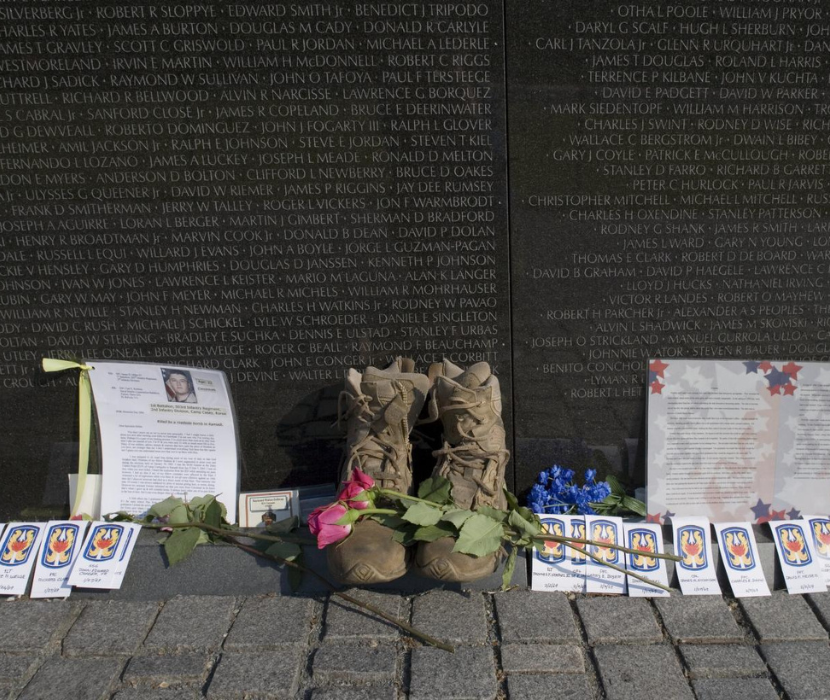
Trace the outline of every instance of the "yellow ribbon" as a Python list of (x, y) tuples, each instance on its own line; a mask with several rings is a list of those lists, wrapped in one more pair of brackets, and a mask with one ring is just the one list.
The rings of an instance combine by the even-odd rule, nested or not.
[(94, 368), (86, 364), (69, 361), (43, 357), (42, 366), (44, 372), (50, 372), (63, 371), (69, 369), (79, 369), (79, 435), (78, 478), (75, 499), (70, 512), (70, 518), (79, 515), (80, 504), (85, 488), (85, 484), (88, 471), (92, 421), (91, 422), (92, 400), (92, 392), (88, 372)]

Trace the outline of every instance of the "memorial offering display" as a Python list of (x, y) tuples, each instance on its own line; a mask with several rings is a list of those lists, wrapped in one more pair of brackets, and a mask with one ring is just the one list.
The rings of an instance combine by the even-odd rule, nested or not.
[(830, 367), (827, 363), (674, 359), (649, 361), (647, 508), (651, 518), (661, 519), (669, 513), (681, 516), (704, 515), (714, 522), (734, 520), (762, 522), (801, 517), (801, 513), (830, 511), (830, 454), (826, 448), (830, 429)]

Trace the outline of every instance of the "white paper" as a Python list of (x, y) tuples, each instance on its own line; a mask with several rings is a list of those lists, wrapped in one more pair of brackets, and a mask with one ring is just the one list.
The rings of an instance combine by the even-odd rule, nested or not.
[[(101, 474), (87, 474), (84, 489), (79, 506), (78, 513), (87, 515), (94, 520), (101, 518)], [(68, 474), (69, 482), (69, 503), (74, 505), (76, 495), (78, 479), (78, 474)]]
[[(586, 593), (624, 594), (626, 590), (626, 576), (624, 571), (616, 571), (588, 557), (586, 565)], [(624, 545), (622, 518), (613, 516), (599, 516), (585, 515), (585, 521), (586, 539), (609, 544)], [(587, 551), (605, 562), (625, 569), (625, 558), (623, 553), (616, 549), (594, 545), (589, 545)]]
[[(641, 555), (627, 554), (627, 569), (644, 576), (653, 581), (668, 587), (668, 577), (666, 563), (664, 559), (646, 556), (649, 552), (664, 553), (662, 530), (660, 524), (648, 523), (624, 523), (625, 546), (644, 553)], [(669, 597), (669, 592), (628, 575), (627, 580), (629, 597)]]
[(760, 562), (757, 544), (751, 524), (743, 522), (715, 524), (721, 559), (735, 597), (749, 597), (770, 596), (770, 591)]
[[(551, 541), (546, 543), (542, 549), (535, 549), (533, 553), (531, 586), (532, 590), (549, 591), (583, 592), (585, 588), (585, 556), (567, 545)], [(559, 515), (542, 517), (541, 521), (545, 532), (564, 537), (566, 536), (584, 539), (584, 518), (580, 516)]]
[(123, 523), (127, 529), (123, 538), (117, 557), (117, 562), (113, 572), (109, 587), (111, 589), (120, 589), (122, 584), (141, 529), (141, 525), (134, 523)]
[(720, 595), (721, 593), (712, 556), (712, 546), (709, 520), (703, 517), (672, 518), (674, 549), (676, 555), (681, 557), (675, 568), (683, 595)]
[(245, 528), (264, 528), (270, 523), (288, 519), (298, 514), (299, 506), (299, 494), (297, 489), (289, 490), (244, 492), (239, 494), (239, 526)]
[(34, 523), (30, 522), (22, 523), (17, 522), (9, 524), (0, 542), (0, 595), (21, 595), (25, 593), (31, 573), (35, 563), (45, 528), (44, 523)]
[(89, 532), (86, 537), (80, 554), (76, 560), (69, 578), (69, 584), (76, 587), (102, 589), (109, 589), (118, 563), (118, 555), (123, 546), (126, 535), (130, 530), (127, 523), (112, 523), (96, 521), (91, 523)]
[(88, 360), (94, 368), (89, 372), (100, 430), (103, 465), (101, 513), (126, 511), (135, 515), (143, 515), (151, 505), (172, 495), (186, 498), (213, 494), (227, 507), (229, 522), (236, 522), (238, 479), (237, 441), (229, 388), (224, 373), (212, 370), (165, 365), (115, 363)]
[(82, 548), (87, 521), (49, 521), (47, 525), (42, 546), (38, 557), (30, 595), (31, 598), (57, 598), (70, 596), (72, 588), (68, 581), (73, 565)]
[(830, 456), (824, 438), (830, 431), (830, 363), (766, 360), (760, 361), (672, 359), (650, 359), (648, 380), (647, 509), (652, 516), (707, 516), (712, 522), (764, 522), (802, 517), (799, 513), (826, 512), (830, 481)]
[(777, 521), (770, 523), (783, 576), (790, 594), (823, 592), (827, 590), (822, 567), (817, 560), (806, 520), (793, 520), (789, 521)]
[(807, 515), (803, 517), (806, 520), (808, 529), (811, 535), (814, 553), (823, 571), (826, 584), (830, 585), (830, 518), (822, 516)]

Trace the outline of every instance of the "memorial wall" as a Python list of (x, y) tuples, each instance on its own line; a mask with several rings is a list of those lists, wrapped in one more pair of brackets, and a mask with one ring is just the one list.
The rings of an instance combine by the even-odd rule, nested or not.
[(385, 364), (399, 353), (414, 357), (421, 369), (445, 356), (463, 364), (488, 360), (510, 389), (502, 7), (500, 3), (206, 2), (68, 2), (9, 2), (0, 7), (0, 353), (4, 415), (2, 512), (55, 507), (65, 502), (76, 409), (71, 377), (48, 381), (36, 372), (41, 355), (186, 364), (225, 370), (233, 383), (244, 460), (242, 482), (245, 489), (335, 480), (341, 439), (335, 426), (336, 400), (346, 369)]
[(46, 378), (36, 370), (42, 355), (189, 364), (226, 370), (236, 399), (243, 458), (242, 487), (262, 488), (333, 480), (337, 466), (336, 398), (345, 371), (409, 354), (421, 369), (444, 356), (462, 365), (487, 360), (501, 377), (514, 455), (509, 483), (521, 493), (553, 459), (617, 469), (642, 482), (645, 394), (660, 389), (647, 375), (648, 357), (830, 359), (825, 281), (830, 267), (830, 58), (830, 14), (817, 2), (583, 2), (530, 0), (498, 2), (137, 2), (20, 1), (0, 5), (0, 400), (3, 410), (1, 515), (55, 513), (64, 504), (76, 430), (74, 378)]

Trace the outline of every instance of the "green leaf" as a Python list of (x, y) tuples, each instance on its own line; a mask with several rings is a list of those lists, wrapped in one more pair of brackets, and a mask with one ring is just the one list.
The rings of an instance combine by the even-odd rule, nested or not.
[(493, 553), (498, 550), (501, 545), (503, 537), (503, 528), (501, 522), (479, 512), (472, 515), (464, 524), (460, 531), (458, 539), (452, 551), (478, 556), (483, 556)]
[(633, 497), (625, 496), (622, 500), (622, 506), (632, 512), (642, 517), (646, 517), (646, 508), (643, 502)]
[(199, 542), (201, 532), (198, 528), (191, 527), (174, 530), (164, 542), (164, 547), (170, 566), (174, 566), (188, 557)]
[(517, 557), (517, 547), (512, 547), (503, 571), (502, 584), (502, 589), (505, 590), (511, 585)]
[(508, 513), (504, 511), (487, 506), (479, 506), (474, 512), (484, 515), (500, 522), (505, 522), (508, 517)]
[(414, 534), (418, 528), (410, 524), (405, 525), (405, 526), (392, 530), (391, 537), (393, 540), (404, 546), (408, 546), (412, 544), (416, 541), (414, 538)]
[(472, 511), (463, 509), (453, 509), (442, 514), (441, 521), (449, 522), (450, 523), (460, 530), (466, 520), (470, 518), (473, 514)]
[(171, 524), (183, 524), (191, 521), (191, 514), (186, 504), (182, 503), (174, 508), (169, 514), (167, 523)]
[(609, 474), (606, 476), (606, 480), (611, 489), (612, 494), (619, 496), (625, 496), (625, 489), (617, 478), (613, 474)]
[(508, 524), (509, 524), (520, 532), (528, 536), (534, 536), (542, 533), (541, 525), (534, 520), (527, 520), (517, 511), (511, 511), (508, 518)]
[(148, 515), (152, 515), (157, 518), (164, 518), (170, 515), (173, 510), (184, 505), (183, 499), (172, 496), (164, 500), (153, 505), (148, 511)]
[(290, 533), (299, 527), (299, 516), (293, 516), (289, 518), (271, 523), (265, 527), (266, 532), (277, 535)]
[(417, 541), (432, 542), (445, 537), (454, 537), (456, 534), (456, 528), (449, 524), (442, 523), (423, 527), (419, 527), (413, 534), (413, 539)]
[(410, 506), (403, 515), (403, 519), (411, 523), (421, 526), (426, 526), (433, 525), (441, 519), (442, 513), (441, 509), (423, 503), (417, 502)]
[(443, 505), (450, 503), (451, 486), (451, 482), (445, 478), (440, 476), (435, 476), (428, 479), (421, 483), (418, 490), (418, 498)]
[(519, 509), (519, 505), (517, 497), (512, 493), (504, 486), (503, 491), (505, 496), (508, 504), (508, 508), (514, 510)]
[(368, 516), (369, 519), (374, 520), (382, 525), (391, 529), (395, 530), (401, 527), (408, 527), (410, 524), (398, 515), (382, 513), (377, 513)]
[(277, 543), (273, 543), (265, 550), (267, 554), (285, 560), (294, 561), (302, 552), (302, 548), (297, 544), (286, 542), (281, 542)]
[(222, 511), (221, 506), (218, 501), (214, 498), (210, 504), (208, 504), (204, 511), (204, 518), (203, 522), (207, 525), (217, 528), (220, 528), (222, 523)]

